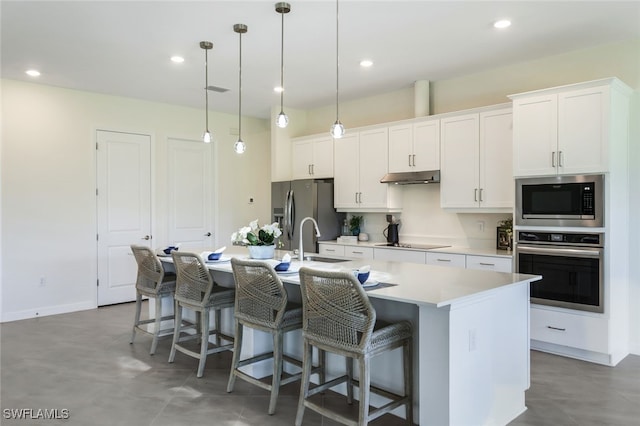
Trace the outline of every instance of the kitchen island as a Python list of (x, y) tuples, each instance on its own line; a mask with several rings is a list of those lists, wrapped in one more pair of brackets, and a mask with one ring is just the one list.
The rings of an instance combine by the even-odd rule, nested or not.
[[(529, 282), (539, 280), (540, 276), (460, 269), (400, 262), (350, 260), (336, 263), (313, 261), (302, 262), (307, 267), (331, 270), (349, 270), (365, 265), (371, 265), (371, 279), (380, 282), (378, 286), (366, 289), (379, 318), (385, 321), (410, 320), (414, 327), (414, 417), (422, 425), (506, 425), (525, 410), (525, 391), (529, 386)], [(374, 358), (372, 366), (372, 383), (395, 392), (402, 392), (401, 352), (397, 350)], [(217, 262), (207, 264), (215, 279), (223, 285), (233, 285), (230, 262)], [(300, 299), (298, 274), (281, 274), (282, 278), (292, 299)], [(252, 340), (249, 350), (256, 354), (269, 347), (270, 339), (255, 333), (244, 337)], [(289, 335), (284, 350), (298, 357), (302, 351), (301, 336), (299, 332)], [(328, 378), (342, 373), (345, 364), (340, 358), (330, 356), (328, 360)], [(247, 249), (234, 246), (225, 255), (247, 257)], [(302, 264), (295, 260), (291, 266), (295, 272)], [(403, 407), (393, 413), (403, 417)], [(372, 399), (372, 405), (379, 405), (380, 400)]]

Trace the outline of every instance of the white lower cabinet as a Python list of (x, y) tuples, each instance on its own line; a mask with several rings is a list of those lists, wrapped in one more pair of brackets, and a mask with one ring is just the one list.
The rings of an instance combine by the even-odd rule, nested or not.
[(345, 246), (344, 249), (345, 253), (344, 256), (346, 257), (366, 259), (374, 259), (374, 248), (370, 247)]
[(406, 250), (391, 248), (374, 248), (374, 260), (392, 261), (401, 262), (417, 263), (424, 264), (426, 260), (425, 252), (421, 251), (410, 250)]
[(331, 244), (325, 244), (319, 243), (319, 254), (326, 255), (341, 256), (341, 257), (345, 256), (345, 246), (341, 245)]
[(466, 268), (469, 269), (485, 270), (508, 273), (512, 272), (512, 259), (508, 258), (487, 256), (470, 255), (466, 255)]
[(466, 268), (466, 255), (462, 254), (440, 253), (426, 252), (426, 263), (429, 265), (448, 266), (453, 267)]
[(587, 351), (602, 353), (608, 353), (608, 320), (604, 317), (594, 317), (579, 313), (575, 314), (536, 307), (532, 305), (530, 312), (530, 339), (579, 349)]

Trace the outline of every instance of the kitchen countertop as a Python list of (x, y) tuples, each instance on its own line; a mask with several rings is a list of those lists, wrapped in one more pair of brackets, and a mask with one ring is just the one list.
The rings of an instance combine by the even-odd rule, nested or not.
[[(318, 244), (329, 244), (347, 246), (368, 247), (390, 249), (397, 249), (419, 251), (459, 254), (485, 256), (503, 257), (511, 259), (513, 256), (513, 250), (500, 250), (493, 248), (473, 248), (458, 246), (453, 246), (430, 249), (424, 249), (417, 247), (385, 246), (383, 242), (371, 242), (339, 243), (335, 240), (331, 240), (329, 241), (319, 241)], [(425, 243), (415, 243), (418, 244), (427, 244)]]
[[(295, 270), (302, 266), (335, 271), (356, 269), (369, 264), (371, 268), (370, 279), (389, 285), (384, 285), (368, 288), (367, 293), (371, 297), (429, 306), (441, 307), (468, 300), (481, 294), (488, 295), (504, 287), (529, 281), (540, 280), (541, 276), (522, 274), (472, 270), (403, 262), (384, 261), (368, 259), (355, 259), (336, 263), (309, 261), (300, 262), (296, 260), (291, 261), (291, 269)], [(247, 257), (248, 253), (246, 248), (233, 246), (225, 251), (225, 256), (236, 257)], [(230, 262), (206, 263), (209, 269), (215, 271), (231, 272)], [(299, 284), (298, 274), (279, 274), (283, 282)], [(287, 252), (276, 250), (276, 258), (280, 258)], [(161, 257), (161, 261), (172, 262), (171, 257)], [(322, 255), (320, 257), (339, 257)]]

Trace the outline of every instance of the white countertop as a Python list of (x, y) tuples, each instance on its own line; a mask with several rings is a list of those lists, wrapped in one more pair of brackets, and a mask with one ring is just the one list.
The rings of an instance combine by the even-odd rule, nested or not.
[[(370, 279), (395, 286), (380, 286), (367, 289), (367, 294), (371, 297), (422, 305), (428, 305), (440, 307), (467, 301), (479, 296), (489, 295), (503, 287), (539, 280), (541, 276), (524, 274), (483, 271), (400, 262), (368, 260), (353, 260), (337, 263), (330, 263), (311, 261), (300, 262), (294, 259), (291, 264), (291, 268), (298, 268), (303, 265), (308, 267), (327, 270), (351, 270), (366, 265), (371, 265)], [(224, 255), (232, 257), (248, 257), (247, 248), (234, 246), (228, 249)], [(215, 271), (231, 272), (230, 262), (220, 262), (216, 263), (206, 263), (209, 269)], [(299, 284), (298, 274), (280, 274), (283, 282)], [(286, 252), (276, 251), (276, 258), (281, 257)], [(171, 257), (164, 257), (160, 260), (171, 262)]]
[[(493, 248), (473, 248), (458, 246), (452, 246), (434, 249), (425, 249), (413, 247), (387, 246), (380, 242), (363, 242), (361, 241), (353, 243), (339, 243), (335, 240), (328, 241), (319, 241), (320, 244), (328, 244), (345, 246), (368, 247), (384, 249), (405, 250), (409, 250), (427, 252), (434, 252), (472, 255), (511, 258), (513, 257), (513, 251), (501, 250)], [(429, 243), (421, 243), (424, 244), (431, 244)]]

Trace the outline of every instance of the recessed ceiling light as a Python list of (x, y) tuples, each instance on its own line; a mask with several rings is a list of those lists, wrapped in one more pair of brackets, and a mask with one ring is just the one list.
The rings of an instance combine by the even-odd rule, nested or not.
[(40, 76), (42, 74), (38, 71), (33, 69), (30, 70), (25, 71), (27, 72), (25, 73), (29, 75), (29, 76), (36, 77)]
[(360, 61), (360, 66), (365, 68), (370, 67), (373, 65), (373, 61), (367, 59)]
[(184, 62), (184, 58), (180, 56), (172, 56), (171, 59), (172, 62), (177, 63), (182, 63)]
[(507, 27), (511, 26), (511, 21), (506, 19), (501, 19), (503, 20), (499, 20), (494, 23), (494, 28), (501, 29), (507, 28)]
[(274, 92), (279, 93), (283, 92), (285, 88), (278, 86), (273, 88)]

